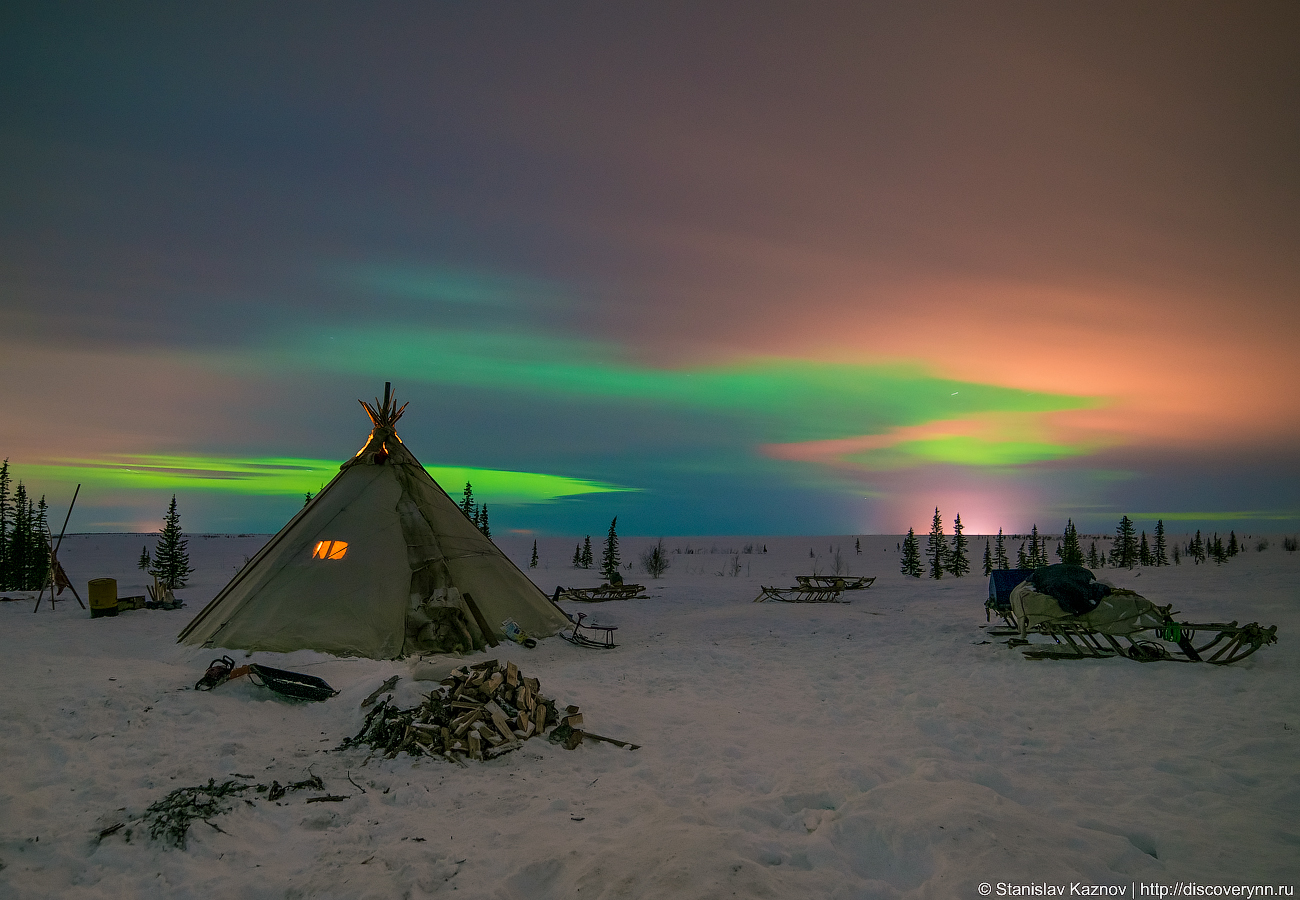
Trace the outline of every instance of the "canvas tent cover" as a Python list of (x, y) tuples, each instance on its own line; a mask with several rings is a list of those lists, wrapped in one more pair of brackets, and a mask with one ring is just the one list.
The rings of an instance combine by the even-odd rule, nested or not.
[(203, 646), (284, 652), (307, 648), (339, 655), (386, 659), (414, 653), (464, 652), (485, 645), (480, 618), (496, 637), (502, 635), (502, 622), (509, 617), (533, 636), (551, 636), (568, 623), (562, 613), (474, 524), (403, 445), (392, 426), (401, 415), (387, 390), (383, 403), (364, 404), (375, 426), (365, 446), (232, 580), (179, 635), (179, 642)]

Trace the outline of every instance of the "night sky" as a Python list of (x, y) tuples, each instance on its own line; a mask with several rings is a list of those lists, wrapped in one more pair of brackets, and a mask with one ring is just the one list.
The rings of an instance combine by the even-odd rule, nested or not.
[(274, 531), (363, 444), (370, 424), (358, 403), (393, 385), (408, 409), (398, 431), (453, 496), (471, 479), (498, 532), (603, 533), (615, 514), (622, 534), (815, 534), (925, 531), (936, 506), (974, 532), (1113, 528), (1123, 513), (1143, 527), (1276, 532), (1300, 529), (1300, 7), (1293, 3), (742, 3), (5, 3), (0, 10), (0, 455), (60, 519), (76, 483), (83, 484), (72, 531), (154, 530), (175, 492), (187, 531)]

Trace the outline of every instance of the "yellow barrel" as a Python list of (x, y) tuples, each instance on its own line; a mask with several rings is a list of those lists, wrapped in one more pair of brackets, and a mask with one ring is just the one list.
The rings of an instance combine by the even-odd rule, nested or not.
[(117, 584), (115, 578), (99, 578), (88, 581), (89, 604), (92, 618), (118, 615)]

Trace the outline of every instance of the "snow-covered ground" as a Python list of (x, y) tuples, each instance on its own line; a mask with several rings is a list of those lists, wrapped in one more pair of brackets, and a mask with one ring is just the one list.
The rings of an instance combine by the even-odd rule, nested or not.
[[(978, 897), (980, 886), (1101, 884), (1141, 890), (1143, 884), (1294, 885), (1300, 881), (1300, 555), (1273, 545), (1225, 564), (1098, 572), (1198, 621), (1256, 621), (1279, 626), (1280, 641), (1233, 667), (1124, 661), (1030, 661), (1002, 643), (984, 643), (985, 577), (910, 580), (898, 574), (897, 536), (848, 538), (667, 538), (672, 566), (660, 581), (628, 573), (649, 586), (649, 599), (573, 607), (619, 627), (616, 651), (583, 650), (556, 639), (493, 651), (541, 681), (543, 693), (582, 708), (588, 730), (643, 745), (635, 752), (590, 742), (571, 752), (539, 739), (496, 761), (459, 768), (442, 760), (368, 759), (365, 749), (334, 751), (363, 721), (359, 703), (390, 675), (401, 674), (395, 700), (409, 706), (436, 684), (412, 681), (413, 662), (338, 659), (311, 652), (253, 655), (253, 660), (321, 676), (342, 692), (327, 702), (293, 704), (241, 679), (206, 694), (191, 689), (216, 653), (177, 645), (174, 637), (266, 537), (191, 536), (194, 576), (181, 611), (134, 611), (94, 620), (71, 599), (33, 615), (31, 602), (1, 602), (0, 895), (6, 898), (384, 898), (446, 895), (469, 898)], [(170, 791), (214, 779), (291, 783), (311, 772), (342, 802), (306, 803), (313, 791), (290, 793), (277, 804), (251, 792), (226, 815), (194, 824), (184, 851), (148, 839), (138, 822), (100, 840), (99, 831), (134, 819)], [(80, 535), (67, 538), (60, 558), (84, 597), (89, 577), (119, 577), (119, 595), (144, 593), (135, 561), (147, 535)], [(850, 572), (879, 578), (848, 605), (752, 604), (761, 584), (789, 585), (795, 574), (832, 571), (836, 546)], [(541, 539), (542, 566), (528, 571), (542, 587), (595, 585), (598, 575), (569, 568), (574, 539)], [(526, 567), (533, 539), (509, 535), (501, 545)], [(623, 559), (632, 562), (647, 542), (627, 539)]]

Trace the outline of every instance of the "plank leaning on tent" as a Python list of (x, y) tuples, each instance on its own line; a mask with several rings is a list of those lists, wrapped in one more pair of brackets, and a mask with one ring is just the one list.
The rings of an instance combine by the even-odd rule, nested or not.
[(368, 441), (354, 457), (341, 465), (339, 474), (286, 524), (179, 634), (178, 642), (209, 647), (285, 652), (310, 648), (338, 655), (388, 659), (414, 653), (467, 652), (505, 636), (499, 624), (510, 618), (532, 636), (551, 636), (569, 623), (542, 591), (482, 533), (404, 445), (393, 428), (407, 406), (397, 407), (389, 383), (382, 402), (362, 403), (373, 425)]

